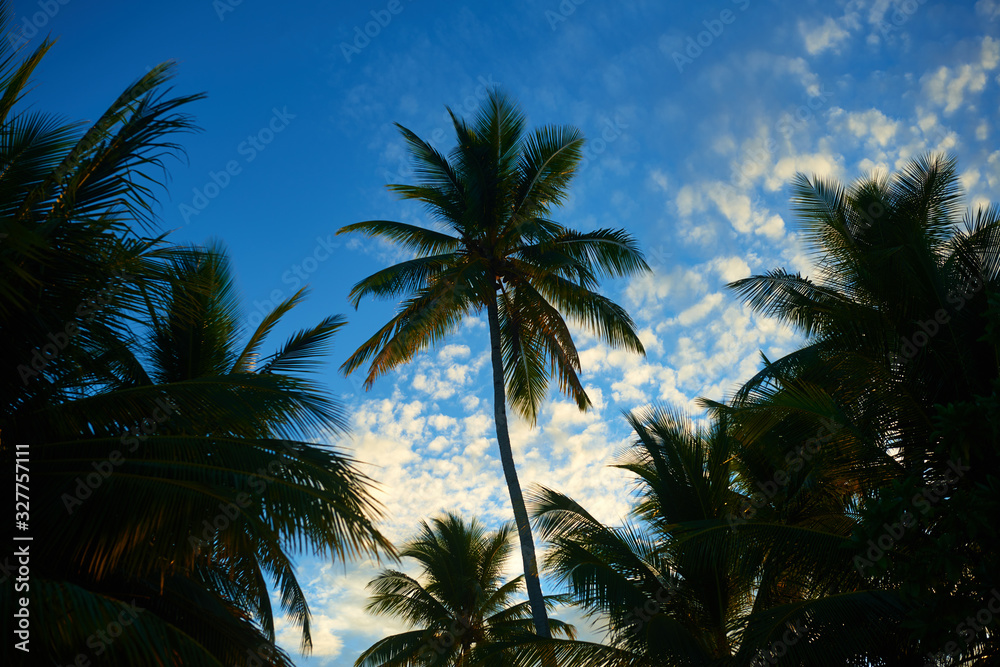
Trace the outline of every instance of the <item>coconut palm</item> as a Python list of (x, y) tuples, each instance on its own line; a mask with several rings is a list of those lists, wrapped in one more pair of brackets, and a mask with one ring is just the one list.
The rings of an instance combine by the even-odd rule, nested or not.
[[(515, 599), (523, 588), (523, 575), (504, 582), (503, 572), (512, 550), (513, 527), (507, 523), (494, 532), (488, 532), (474, 519), (465, 522), (457, 515), (450, 514), (421, 524), (421, 531), (402, 547), (401, 557), (414, 559), (422, 570), (416, 579), (398, 570), (386, 570), (368, 584), (372, 594), (367, 611), (401, 619), (414, 626), (413, 630), (381, 639), (361, 654), (355, 667), (430, 665), (469, 667), (476, 664), (506, 664), (504, 656), (509, 650), (492, 651), (501, 646), (505, 649), (531, 634), (533, 626), (529, 604)], [(573, 627), (554, 619), (548, 619), (550, 633), (574, 637)], [(551, 605), (559, 600), (550, 596), (545, 602)]]
[[(769, 457), (783, 454), (781, 442), (765, 434), (783, 432), (787, 443), (804, 440), (823, 417), (841, 423), (827, 469), (839, 488), (851, 489), (860, 515), (853, 548), (867, 574), (865, 587), (883, 590), (907, 611), (907, 626), (918, 641), (899, 648), (903, 653), (921, 645), (934, 653), (953, 640), (956, 625), (983, 606), (982, 597), (1000, 583), (995, 555), (1000, 539), (996, 529), (1000, 500), (990, 479), (1000, 460), (1000, 439), (995, 429), (1000, 370), (1000, 309), (995, 297), (1000, 277), (1000, 208), (990, 206), (962, 215), (962, 193), (954, 158), (926, 156), (912, 160), (897, 175), (867, 174), (849, 186), (799, 175), (794, 183), (793, 202), (817, 266), (817, 276), (809, 278), (779, 270), (737, 281), (730, 286), (755, 310), (781, 319), (806, 335), (806, 346), (765, 367), (738, 391), (728, 407), (713, 403), (714, 410), (726, 413), (745, 443), (772, 445)], [(907, 511), (920, 522), (895, 542), (886, 555), (868, 547)], [(963, 656), (984, 658), (998, 651), (994, 635), (981, 632), (974, 642), (962, 646)], [(924, 489), (944, 486), (950, 491), (932, 507), (914, 503)]]
[(584, 410), (590, 403), (579, 376), (580, 360), (564, 316), (596, 334), (607, 344), (643, 353), (631, 319), (621, 307), (595, 291), (599, 278), (630, 275), (649, 269), (631, 236), (622, 230), (603, 229), (581, 234), (549, 219), (552, 209), (564, 202), (585, 141), (573, 127), (544, 127), (526, 135), (524, 115), (509, 97), (494, 89), (473, 124), (452, 116), (458, 144), (447, 158), (406, 128), (399, 127), (416, 162), (417, 185), (389, 185), (398, 196), (423, 202), (441, 228), (435, 229), (376, 219), (346, 226), (337, 233), (356, 232), (393, 241), (416, 256), (358, 281), (349, 294), (356, 308), (363, 297), (403, 298), (397, 314), (353, 354), (342, 367), (347, 374), (370, 361), (366, 386), (455, 330), (462, 318), (485, 309), (490, 335), (496, 433), (501, 461), (518, 532), (528, 592), (537, 633), (544, 636), (547, 628), (529, 521), (517, 475), (508, 432), (506, 405), (533, 424), (553, 374), (560, 388)]
[[(788, 377), (824, 389), (845, 412), (853, 428), (875, 443), (882, 456), (869, 451), (868, 462), (880, 464), (875, 479), (876, 484), (900, 467), (921, 475), (934, 457), (930, 414), (935, 406), (989, 392), (1000, 362), (990, 342), (984, 339), (989, 295), (995, 291), (1000, 273), (1000, 208), (986, 207), (962, 217), (961, 187), (954, 159), (928, 155), (914, 160), (891, 178), (876, 172), (848, 186), (798, 175), (793, 185), (793, 205), (818, 268), (816, 277), (809, 278), (780, 269), (736, 281), (729, 286), (755, 311), (777, 318), (801, 331), (808, 338), (805, 347), (765, 367), (738, 392), (733, 405), (748, 407), (768, 400), (769, 390), (786, 385)], [(887, 457), (885, 453), (898, 447), (901, 456)], [(780, 418), (789, 412), (771, 410), (771, 417)]]
[(368, 492), (369, 481), (348, 457), (333, 447), (307, 442), (307, 438), (342, 433), (346, 426), (340, 406), (299, 375), (313, 367), (344, 320), (336, 316), (295, 334), (272, 355), (256, 358), (267, 334), (304, 295), (297, 293), (268, 316), (245, 345), (237, 345), (237, 313), (228, 264), (219, 250), (188, 250), (173, 261), (171, 289), (148, 293), (147, 327), (114, 348), (86, 348), (106, 371), (86, 396), (21, 411), (5, 424), (5, 434), (30, 445), (39, 482), (35, 487), (42, 501), (33, 508), (32, 520), (46, 527), (48, 549), (33, 559), (39, 605), (34, 617), (45, 627), (36, 638), (60, 663), (72, 658), (95, 628), (104, 627), (130, 603), (144, 611), (110, 653), (125, 664), (148, 664), (158, 656), (175, 655), (176, 664), (229, 664), (247, 659), (248, 647), (266, 664), (292, 664), (286, 655), (275, 647), (270, 585), (279, 589), (281, 609), (302, 628), (303, 650), (310, 646), (308, 605), (294, 570), (294, 554), (307, 548), (316, 556), (343, 558), (392, 549), (372, 525), (379, 512)]
[[(0, 338), (8, 359), (0, 383), (0, 456), (9, 470), (18, 462), (30, 469), (31, 511), (26, 534), (32, 535), (30, 595), (31, 659), (49, 664), (78, 664), (81, 652), (112, 665), (161, 664), (232, 664), (249, 661), (248, 650), (263, 664), (289, 665), (289, 656), (275, 647), (269, 584), (279, 589), (281, 609), (302, 627), (304, 647), (309, 645), (308, 608), (291, 563), (301, 549), (332, 557), (392, 551), (371, 522), (378, 516), (365, 478), (341, 451), (309, 440), (344, 431), (343, 409), (302, 373), (313, 369), (343, 321), (334, 316), (293, 336), (270, 357), (257, 358), (267, 336), (303, 295), (298, 293), (276, 308), (254, 332), (241, 332), (231, 270), (221, 248), (176, 248), (149, 236), (155, 170), (176, 148), (169, 135), (193, 128), (182, 107), (200, 96), (167, 97), (162, 89), (173, 73), (170, 64), (156, 67), (129, 87), (92, 127), (62, 123), (47, 115), (18, 108), (31, 74), (51, 45), (47, 41), (20, 61), (5, 39), (0, 45), (0, 164)], [(2, 613), (12, 615), (19, 596), (8, 583), (0, 593)], [(5, 641), (5, 665), (25, 656)]]
[(551, 544), (545, 563), (568, 586), (571, 598), (602, 621), (607, 635), (605, 643), (563, 642), (553, 643), (560, 665), (633, 665), (716, 664), (735, 653), (733, 633), (751, 604), (754, 575), (738, 577), (739, 554), (732, 549), (711, 560), (696, 549), (684, 549), (674, 541), (687, 525), (711, 523), (725, 526), (726, 510), (735, 505), (736, 493), (730, 488), (731, 458), (724, 430), (696, 431), (682, 415), (660, 409), (627, 417), (639, 438), (615, 465), (638, 475), (638, 502), (630, 520), (617, 527), (604, 525), (571, 498), (541, 486), (533, 492), (533, 512), (542, 535)]
[(782, 665), (863, 665), (900, 636), (884, 627), (894, 609), (875, 592), (865, 590), (843, 545), (849, 542), (854, 522), (830, 493), (812, 488), (810, 477), (822, 466), (809, 465), (762, 500), (753, 470), (763, 463), (733, 438), (724, 420), (699, 429), (678, 411), (652, 407), (627, 417), (638, 438), (615, 465), (636, 474), (637, 502), (629, 518), (618, 526), (605, 525), (568, 496), (540, 486), (533, 494), (533, 512), (543, 535), (551, 544), (546, 563), (568, 587), (571, 599), (602, 621), (607, 635), (603, 644), (553, 639), (525, 644), (513, 665), (528, 664), (539, 652), (552, 651), (562, 666), (671, 667), (681, 665), (750, 666), (783, 658)]

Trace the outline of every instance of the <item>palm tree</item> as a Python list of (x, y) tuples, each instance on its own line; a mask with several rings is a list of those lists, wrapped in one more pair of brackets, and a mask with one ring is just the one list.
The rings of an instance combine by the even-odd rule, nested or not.
[(524, 116), (511, 99), (494, 89), (472, 125), (452, 115), (458, 143), (448, 159), (405, 127), (399, 127), (417, 164), (418, 185), (389, 185), (400, 197), (422, 201), (444, 230), (375, 219), (346, 226), (337, 233), (358, 232), (390, 240), (415, 253), (416, 257), (382, 270), (357, 283), (349, 294), (356, 308), (363, 297), (404, 298), (396, 315), (367, 341), (341, 366), (347, 374), (371, 360), (365, 387), (454, 330), (464, 316), (486, 309), (490, 335), (496, 433), (502, 466), (513, 509), (536, 632), (545, 637), (547, 628), (531, 532), (511, 449), (506, 412), (507, 401), (518, 414), (534, 424), (552, 374), (558, 377), (559, 388), (585, 410), (590, 403), (579, 377), (580, 359), (563, 315), (597, 334), (606, 344), (644, 353), (631, 319), (621, 307), (595, 291), (600, 277), (627, 276), (649, 269), (633, 239), (625, 231), (604, 229), (582, 234), (549, 219), (551, 209), (566, 200), (568, 186), (581, 157), (582, 135), (573, 127), (543, 127), (526, 136)]
[[(793, 186), (793, 204), (818, 267), (813, 279), (779, 269), (733, 282), (730, 286), (755, 311), (778, 318), (808, 336), (805, 347), (765, 367), (737, 393), (734, 405), (749, 407), (767, 399), (769, 390), (788, 378), (822, 387), (844, 411), (853, 430), (876, 442), (881, 454), (875, 484), (902, 467), (920, 475), (934, 456), (930, 414), (935, 406), (989, 392), (1000, 363), (990, 342), (983, 337), (987, 323), (988, 301), (1000, 276), (1000, 209), (993, 205), (961, 219), (961, 189), (954, 158), (926, 156), (915, 159), (891, 178), (878, 173), (865, 176), (849, 187), (798, 174)], [(900, 448), (899, 456), (886, 457), (884, 453)], [(879, 456), (870, 452), (870, 464)]]
[[(420, 665), (442, 665), (468, 667), (475, 664), (494, 664), (504, 653), (490, 649), (514, 643), (531, 634), (533, 625), (529, 603), (512, 601), (523, 587), (523, 575), (504, 582), (503, 571), (511, 553), (512, 526), (507, 523), (494, 532), (487, 532), (475, 519), (465, 522), (457, 515), (450, 514), (421, 525), (421, 531), (401, 549), (401, 557), (415, 559), (422, 569), (417, 580), (400, 571), (386, 570), (368, 584), (373, 593), (367, 608), (369, 612), (401, 618), (416, 629), (383, 638), (362, 653), (355, 663), (356, 667)], [(551, 632), (573, 638), (574, 627), (551, 618), (548, 622)], [(559, 599), (551, 597), (545, 601), (550, 605)]]
[[(753, 309), (780, 319), (807, 335), (805, 347), (770, 363), (736, 393), (729, 406), (711, 404), (718, 413), (728, 415), (743, 442), (778, 442), (762, 435), (783, 431), (786, 443), (804, 441), (824, 417), (841, 423), (827, 469), (856, 500), (858, 522), (853, 553), (874, 553), (865, 587), (883, 591), (907, 612), (906, 623), (918, 641), (903, 644), (900, 652), (924, 645), (934, 654), (954, 639), (953, 627), (982, 607), (982, 595), (998, 586), (1000, 534), (996, 529), (1000, 501), (990, 480), (1000, 461), (1000, 442), (995, 429), (1000, 371), (1000, 309), (996, 299), (1000, 278), (1000, 210), (995, 205), (962, 215), (961, 188), (954, 158), (923, 155), (892, 176), (869, 174), (848, 186), (798, 175), (792, 195), (807, 241), (817, 260), (817, 276), (812, 279), (779, 269), (730, 284)], [(864, 548), (899, 520), (905, 510), (920, 521), (883, 554)], [(984, 632), (961, 649), (968, 658), (997, 655), (996, 636)], [(925, 488), (949, 488), (933, 505), (916, 503)]]
[[(619, 526), (606, 526), (570, 497), (540, 486), (533, 494), (533, 514), (550, 547), (545, 563), (568, 585), (570, 598), (603, 621), (607, 636), (605, 644), (562, 640), (540, 641), (521, 649), (516, 666), (536, 659), (530, 648), (552, 651), (566, 667), (672, 667), (680, 665), (750, 666), (782, 657), (787, 665), (866, 665), (865, 658), (900, 637), (883, 626), (892, 617), (890, 607), (864, 588), (843, 545), (849, 543), (853, 520), (827, 490), (813, 488), (812, 474), (822, 467), (814, 464), (789, 480), (765, 502), (754, 496), (760, 462), (757, 452), (734, 439), (724, 418), (700, 429), (678, 411), (652, 407), (627, 417), (638, 438), (615, 465), (636, 474), (637, 502), (629, 518)], [(745, 508), (757, 513), (748, 517)]]
[(170, 263), (174, 280), (167, 290), (147, 291), (146, 327), (113, 348), (87, 348), (104, 371), (85, 396), (21, 411), (5, 423), (4, 434), (31, 447), (41, 501), (33, 509), (32, 520), (47, 528), (46, 550), (31, 560), (41, 608), (32, 612), (44, 629), (36, 639), (61, 663), (75, 656), (94, 629), (107, 626), (130, 603), (145, 611), (113, 647), (120, 664), (146, 664), (170, 654), (180, 664), (229, 664), (246, 660), (248, 647), (267, 665), (292, 664), (275, 646), (270, 584), (280, 590), (282, 610), (301, 626), (304, 651), (310, 646), (309, 607), (294, 570), (294, 553), (307, 548), (317, 556), (342, 558), (393, 550), (372, 524), (379, 512), (368, 491), (370, 481), (338, 449), (306, 441), (307, 437), (346, 430), (342, 409), (299, 374), (313, 367), (344, 320), (335, 316), (293, 335), (276, 353), (257, 359), (266, 335), (304, 296), (298, 292), (268, 316), (245, 345), (236, 345), (238, 315), (229, 266), (220, 248), (180, 252)]
[[(301, 373), (312, 369), (343, 321), (335, 316), (294, 335), (272, 356), (256, 359), (264, 341), (283, 315), (304, 297), (300, 292), (276, 308), (242, 344), (231, 270), (221, 248), (177, 248), (149, 236), (155, 168), (177, 149), (169, 134), (193, 128), (180, 108), (201, 96), (167, 98), (161, 90), (173, 72), (170, 64), (156, 67), (126, 90), (93, 126), (67, 125), (41, 113), (16, 109), (33, 71), (51, 45), (46, 41), (19, 63), (5, 40), (0, 46), (0, 156), (0, 264), (0, 340), (10, 361), (0, 375), (0, 458), (12, 470), (16, 461), (30, 469), (31, 508), (28, 534), (36, 537), (31, 550), (30, 606), (32, 659), (73, 665), (82, 651), (112, 665), (159, 664), (236, 664), (256, 650), (261, 664), (290, 665), (289, 657), (275, 647), (269, 582), (281, 592), (281, 608), (302, 626), (304, 648), (309, 644), (308, 608), (292, 566), (293, 553), (305, 549), (330, 557), (393, 551), (372, 524), (379, 512), (369, 493), (369, 481), (341, 451), (308, 440), (346, 427), (341, 406)], [(13, 615), (19, 595), (4, 584), (0, 598), (2, 613)], [(24, 657), (6, 641), (5, 664)]]
[(707, 559), (704, 554), (671, 541), (685, 525), (712, 522), (722, 524), (728, 508), (734, 504), (735, 492), (730, 488), (731, 458), (725, 430), (697, 431), (681, 415), (660, 409), (627, 416), (639, 439), (615, 465), (636, 474), (639, 500), (631, 520), (618, 527), (606, 526), (569, 497), (541, 486), (533, 492), (533, 512), (542, 535), (551, 545), (545, 563), (569, 588), (570, 596), (588, 612), (602, 618), (607, 634), (606, 643), (563, 642), (554, 644), (561, 665), (632, 665), (717, 664), (734, 653), (732, 633), (751, 601), (753, 576), (737, 576), (740, 555), (730, 549), (719, 558)]

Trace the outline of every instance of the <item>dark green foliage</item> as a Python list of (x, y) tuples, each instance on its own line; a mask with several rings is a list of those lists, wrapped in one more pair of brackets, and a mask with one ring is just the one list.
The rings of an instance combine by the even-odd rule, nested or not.
[[(400, 556), (416, 561), (422, 570), (417, 579), (397, 570), (386, 570), (368, 584), (372, 594), (367, 610), (372, 613), (396, 617), (418, 629), (384, 638), (362, 653), (355, 663), (357, 667), (507, 665), (516, 646), (533, 633), (529, 602), (516, 600), (524, 585), (522, 575), (505, 582), (502, 572), (512, 552), (513, 526), (505, 525), (495, 532), (488, 532), (474, 519), (467, 522), (453, 514), (422, 524), (420, 533), (401, 548)], [(573, 627), (555, 619), (548, 619), (550, 633), (574, 637)], [(560, 598), (550, 597), (545, 602), (551, 608)]]
[[(30, 598), (31, 657), (4, 641), (4, 664), (30, 659), (35, 664), (76, 664), (77, 655), (105, 665), (227, 665), (244, 663), (252, 651), (268, 665), (291, 665), (290, 657), (275, 647), (270, 585), (280, 591), (280, 609), (302, 629), (302, 648), (310, 648), (309, 610), (293, 566), (296, 553), (342, 558), (393, 550), (371, 523), (379, 515), (366, 478), (340, 450), (311, 440), (342, 433), (347, 425), (341, 406), (309, 378), (344, 320), (333, 316), (295, 335), (269, 357), (258, 359), (263, 341), (280, 317), (303, 298), (300, 292), (279, 306), (254, 332), (244, 331), (231, 269), (223, 247), (176, 247), (150, 235), (157, 173), (179, 148), (169, 138), (194, 126), (182, 109), (201, 95), (172, 97), (164, 90), (174, 68), (158, 65), (127, 89), (92, 127), (63, 123), (43, 113), (19, 110), (32, 71), (51, 46), (47, 41), (22, 59), (3, 39), (0, 45), (0, 336), (6, 362), (0, 370), (0, 458), (9, 472), (22, 463), (30, 493), (30, 589), (15, 591), (11, 577), (0, 590), (0, 611), (10, 620), (21, 596)], [(6, 543), (4, 565), (17, 564)]]

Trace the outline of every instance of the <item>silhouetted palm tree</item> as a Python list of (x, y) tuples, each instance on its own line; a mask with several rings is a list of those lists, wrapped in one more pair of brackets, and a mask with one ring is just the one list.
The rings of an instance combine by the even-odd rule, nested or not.
[[(401, 557), (415, 559), (421, 567), (421, 575), (415, 579), (400, 571), (386, 570), (368, 584), (373, 593), (367, 610), (378, 614), (397, 617), (416, 627), (412, 631), (384, 638), (362, 653), (356, 662), (356, 667), (432, 665), (469, 667), (478, 664), (503, 664), (503, 651), (495, 653), (490, 649), (530, 637), (533, 626), (529, 604), (513, 600), (523, 587), (523, 575), (504, 582), (503, 571), (512, 551), (513, 528), (509, 524), (489, 533), (474, 519), (467, 522), (453, 514), (422, 524), (420, 533), (401, 549)], [(574, 637), (573, 627), (554, 619), (548, 619), (550, 632)], [(548, 598), (547, 604), (555, 603), (557, 598)]]
[(345, 226), (337, 233), (356, 232), (391, 240), (417, 256), (378, 272), (356, 284), (349, 295), (356, 307), (363, 297), (404, 298), (396, 316), (365, 343), (342, 366), (347, 374), (370, 361), (366, 386), (455, 330), (463, 317), (485, 309), (490, 333), (496, 431), (501, 461), (514, 512), (536, 631), (544, 637), (547, 627), (530, 526), (512, 454), (506, 416), (507, 401), (523, 417), (534, 423), (552, 374), (558, 377), (559, 387), (584, 410), (590, 403), (578, 376), (580, 361), (564, 316), (597, 334), (605, 343), (642, 353), (643, 349), (628, 313), (595, 290), (601, 277), (630, 275), (649, 269), (633, 239), (625, 231), (604, 229), (585, 233), (575, 232), (549, 219), (552, 209), (564, 202), (570, 181), (581, 158), (582, 135), (573, 127), (548, 127), (526, 134), (524, 115), (508, 97), (494, 89), (472, 125), (452, 115), (458, 143), (447, 159), (412, 132), (399, 126), (417, 163), (418, 185), (389, 185), (400, 197), (422, 201), (445, 231), (378, 219)]
[[(994, 349), (985, 338), (989, 298), (1000, 276), (1000, 209), (993, 205), (962, 217), (961, 187), (953, 159), (929, 156), (916, 159), (892, 177), (876, 173), (847, 186), (799, 175), (793, 185), (793, 205), (818, 269), (813, 279), (779, 269), (734, 282), (730, 285), (751, 308), (791, 325), (808, 337), (806, 346), (766, 367), (737, 393), (733, 404), (742, 408), (745, 422), (755, 405), (767, 406), (773, 391), (793, 401), (789, 378), (800, 384), (795, 393), (804, 404), (823, 390), (828, 398), (813, 398), (814, 412), (829, 412), (834, 404), (856, 433), (874, 448), (857, 445), (875, 484), (905, 468), (921, 475), (935, 455), (930, 414), (935, 406), (990, 391), (999, 366)], [(768, 419), (782, 419), (798, 405), (763, 410)], [(808, 433), (816, 425), (803, 424)]]
[[(534, 515), (544, 537), (552, 544), (545, 562), (568, 586), (571, 599), (602, 621), (607, 634), (604, 644), (552, 639), (525, 645), (516, 664), (528, 664), (544, 650), (552, 651), (561, 666), (670, 667), (678, 665), (750, 666), (783, 656), (783, 664), (866, 665), (866, 656), (900, 636), (883, 627), (892, 610), (876, 592), (866, 590), (847, 550), (854, 522), (836, 495), (811, 488), (810, 475), (821, 467), (815, 464), (761, 496), (751, 471), (761, 465), (756, 453), (733, 438), (724, 420), (699, 429), (678, 412), (654, 407), (627, 417), (638, 438), (615, 466), (635, 473), (638, 499), (629, 519), (618, 526), (606, 526), (569, 497), (542, 487), (533, 494)], [(816, 637), (836, 638), (835, 646), (816, 643)]]
[[(345, 429), (341, 406), (301, 373), (312, 368), (343, 321), (335, 316), (295, 335), (271, 357), (255, 359), (268, 333), (303, 294), (296, 294), (274, 310), (243, 345), (229, 263), (220, 249), (176, 248), (142, 234), (150, 225), (155, 168), (178, 148), (167, 137), (193, 127), (180, 108), (200, 96), (167, 98), (161, 90), (172, 73), (169, 65), (157, 66), (128, 88), (93, 126), (67, 125), (42, 113), (17, 109), (33, 70), (50, 47), (46, 41), (21, 62), (2, 39), (0, 114), (0, 340), (8, 360), (0, 373), (0, 456), (9, 470), (18, 462), (30, 469), (31, 580), (31, 659), (73, 665), (81, 652), (110, 665), (169, 664), (236, 664), (255, 652), (263, 664), (290, 665), (288, 657), (275, 647), (269, 584), (281, 591), (281, 608), (302, 626), (305, 646), (309, 646), (308, 609), (292, 565), (292, 554), (306, 547), (319, 555), (342, 556), (392, 550), (371, 523), (378, 514), (365, 478), (342, 452), (309, 440)], [(0, 593), (2, 612), (11, 618), (18, 596), (8, 581)], [(5, 641), (7, 663), (24, 656)]]
[[(808, 440), (823, 420), (840, 424), (823, 454), (825, 477), (811, 483), (850, 497), (859, 521), (850, 551), (866, 576), (860, 588), (872, 591), (872, 604), (888, 601), (905, 611), (907, 638), (871, 654), (871, 660), (901, 660), (901, 655), (936, 653), (954, 639), (956, 625), (983, 606), (983, 597), (998, 585), (1000, 499), (991, 480), (1000, 462), (1000, 439), (995, 429), (1000, 370), (1000, 304), (996, 300), (1000, 279), (1000, 209), (993, 205), (963, 215), (962, 192), (954, 158), (926, 156), (911, 160), (898, 174), (870, 174), (849, 185), (797, 176), (792, 199), (818, 271), (813, 279), (779, 269), (730, 284), (754, 310), (779, 318), (807, 336), (806, 346), (765, 367), (739, 390), (728, 406), (711, 404), (729, 417), (739, 438), (767, 458), (782, 458), (792, 445)], [(986, 659), (997, 652), (995, 635), (981, 633), (962, 650), (965, 657)], [(887, 526), (898, 525), (905, 511), (914, 523), (889, 540)], [(932, 506), (922, 492), (935, 488), (949, 489)], [(818, 599), (814, 608), (834, 608), (838, 599)], [(900, 634), (899, 613), (894, 624), (883, 626), (893, 636)], [(887, 550), (872, 548), (880, 539)]]

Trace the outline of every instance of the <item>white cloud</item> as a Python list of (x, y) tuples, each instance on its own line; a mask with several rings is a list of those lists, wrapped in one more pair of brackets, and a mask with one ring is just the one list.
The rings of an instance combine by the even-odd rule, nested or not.
[(719, 274), (723, 281), (727, 283), (735, 281), (750, 275), (751, 270), (748, 264), (740, 257), (732, 256), (727, 258), (719, 257), (712, 261), (712, 266)]
[(804, 40), (807, 52), (814, 56), (829, 50), (839, 54), (839, 46), (850, 37), (850, 31), (846, 26), (851, 22), (843, 20), (839, 21), (831, 17), (826, 17), (820, 24), (811, 26), (804, 21), (800, 21), (798, 27), (800, 34)]
[(626, 300), (634, 306), (648, 305), (654, 307), (662, 306), (663, 302), (668, 298), (679, 294), (696, 296), (706, 291), (707, 283), (701, 272), (679, 266), (675, 266), (668, 270), (644, 274), (632, 279), (626, 289)]
[[(938, 115), (926, 109), (918, 107), (916, 111), (916, 118), (912, 120), (912, 124), (907, 130), (899, 132), (899, 139), (893, 148), (896, 158), (892, 165), (892, 169), (898, 170), (904, 167), (907, 162), (915, 156), (929, 152), (943, 153), (953, 150), (958, 143), (959, 137), (956, 131), (941, 122)], [(901, 141), (907, 134), (908, 138), (905, 143)], [(885, 162), (889, 160), (887, 153)]]
[(987, 36), (983, 38), (980, 66), (985, 70), (989, 71), (995, 69), (1000, 61), (1000, 40)]
[(766, 180), (766, 187), (772, 191), (777, 191), (786, 185), (796, 173), (803, 173), (810, 177), (817, 176), (821, 178), (835, 178), (840, 179), (842, 175), (842, 168), (839, 162), (840, 158), (832, 153), (821, 153), (817, 152), (786, 156), (779, 159)]
[(847, 129), (856, 137), (860, 139), (866, 139), (881, 148), (885, 148), (894, 138), (899, 127), (899, 123), (889, 118), (879, 110), (874, 108), (864, 112), (856, 112), (848, 113), (846, 120)]
[(974, 188), (980, 179), (980, 172), (975, 169), (968, 169), (960, 174), (959, 178), (963, 188), (967, 192)]
[(971, 210), (975, 211), (979, 211), (981, 209), (987, 209), (993, 202), (989, 199), (985, 197), (977, 196), (972, 198), (970, 202), (970, 206)]
[(986, 35), (982, 41), (978, 61), (950, 67), (943, 65), (921, 77), (924, 96), (943, 109), (945, 115), (951, 115), (960, 107), (969, 105), (968, 99), (971, 95), (982, 92), (987, 82), (987, 72), (995, 69), (1000, 61), (1000, 41)]
[(706, 296), (696, 304), (686, 309), (679, 314), (677, 319), (681, 325), (688, 326), (703, 319), (723, 301), (723, 294), (716, 292)]
[(990, 154), (987, 159), (988, 169), (985, 170), (985, 176), (988, 184), (991, 191), (995, 191), (1000, 185), (1000, 149)]
[(722, 155), (727, 155), (736, 150), (737, 145), (732, 134), (724, 133), (725, 134), (720, 134), (713, 138), (712, 143), (712, 150), (716, 153)]
[(436, 414), (428, 418), (428, 424), (434, 427), (435, 430), (442, 431), (454, 430), (457, 426), (458, 422), (454, 417), (442, 414)]
[(637, 334), (647, 354), (662, 354), (664, 346), (651, 327), (647, 327), (638, 330)]
[(982, 16), (991, 21), (1000, 18), (1000, 1), (996, 0), (978, 0), (975, 6), (976, 11), (978, 15)]
[(762, 73), (769, 79), (792, 78), (809, 95), (818, 95), (820, 91), (820, 81), (818, 75), (812, 71), (807, 61), (801, 57), (792, 57), (785, 55), (780, 55), (760, 50), (754, 50), (741, 56), (736, 66), (741, 67), (749, 74), (754, 75)]
[[(337, 633), (344, 629), (341, 623), (336, 619), (325, 614), (313, 614), (311, 618), (310, 631), (312, 642), (312, 650), (311, 655), (320, 658), (321, 664), (326, 665), (341, 654), (344, 642)], [(277, 644), (289, 650), (300, 645), (301, 639), (300, 629), (284, 618), (276, 618), (275, 623), (276, 640)]]
[(668, 179), (665, 173), (659, 169), (654, 169), (649, 176), (650, 180), (655, 189), (665, 193), (668, 189)]
[(456, 359), (469, 357), (470, 349), (467, 345), (451, 344), (446, 345), (439, 351), (438, 356), (441, 361), (447, 362), (451, 362)]
[[(300, 582), (307, 591), (311, 613), (312, 654), (321, 665), (340, 664), (344, 661), (332, 662), (342, 657), (345, 640), (352, 637), (363, 637), (364, 648), (383, 637), (410, 629), (398, 620), (387, 616), (375, 616), (364, 611), (369, 593), (366, 586), (386, 564), (366, 560), (358, 563), (334, 565), (328, 562), (313, 561), (307, 566), (300, 566), (297, 573)], [(294, 657), (298, 654), (301, 634), (287, 617), (275, 617), (276, 641)], [(392, 564), (393, 569), (400, 569), (413, 576), (417, 574), (409, 563)], [(272, 596), (272, 603), (277, 610), (278, 598), (276, 594)], [(355, 656), (349, 656), (352, 664)]]
[(785, 235), (785, 229), (784, 220), (778, 215), (770, 215), (754, 230), (758, 233), (772, 240), (777, 240), (782, 239)]
[(868, 20), (870, 24), (879, 25), (884, 19), (886, 13), (891, 5), (891, 0), (875, 0), (869, 12)]
[(730, 164), (736, 180), (740, 185), (751, 185), (766, 176), (768, 168), (773, 160), (773, 151), (776, 147), (774, 141), (770, 135), (770, 128), (765, 118), (759, 118), (756, 124), (756, 132), (743, 141), (739, 155)]
[(699, 189), (689, 184), (685, 184), (679, 191), (675, 199), (675, 205), (680, 216), (688, 217), (695, 213), (704, 212), (707, 207)]
[(713, 201), (720, 211), (738, 232), (749, 233), (753, 231), (751, 223), (751, 200), (748, 196), (732, 188), (718, 187), (723, 184), (709, 184), (707, 195)]

